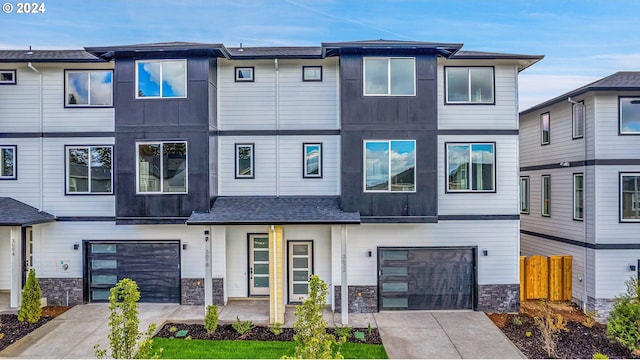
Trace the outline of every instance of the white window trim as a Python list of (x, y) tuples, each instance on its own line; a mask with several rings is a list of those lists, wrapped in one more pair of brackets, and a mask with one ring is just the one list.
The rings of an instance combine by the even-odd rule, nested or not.
[[(619, 221), (622, 222), (636, 223), (640, 223), (640, 219), (627, 219), (623, 218), (623, 177), (628, 176), (636, 177), (640, 177), (640, 173), (636, 173), (630, 172), (632, 173), (620, 173), (619, 176)], [(640, 198), (633, 199), (632, 195), (632, 211), (634, 208), (634, 203), (640, 202)], [(640, 193), (640, 190), (635, 193)]]
[[(550, 112), (546, 112), (541, 114), (540, 115), (540, 135), (541, 145), (546, 145), (550, 144), (551, 136), (551, 121)], [(549, 126), (548, 133), (548, 139), (545, 143), (544, 138), (544, 126), (543, 117), (546, 115), (548, 118), (548, 122)]]
[[(303, 178), (323, 178), (323, 143), (303, 143)], [(307, 161), (306, 157), (307, 153), (307, 146), (319, 146), (319, 155), (318, 162), (319, 170), (317, 175), (309, 174), (307, 172)]]
[[(65, 108), (84, 108), (88, 107), (97, 108), (102, 108), (113, 107), (114, 94), (113, 93), (113, 70), (107, 69), (89, 69), (85, 70), (65, 70), (65, 72), (64, 105)], [(112, 77), (111, 78), (111, 93), (110, 104), (106, 105), (91, 105), (91, 72), (110, 72)], [(88, 81), (87, 88), (88, 104), (68, 104), (67, 94), (68, 95), (67, 91), (69, 87), (68, 74), (71, 73), (88, 73), (89, 75), (87, 81)]]
[[(582, 173), (577, 173), (573, 174), (573, 219), (583, 221), (584, 219), (584, 205), (585, 201), (584, 180), (584, 174)], [(578, 217), (576, 209), (578, 204), (576, 183), (576, 178), (581, 176), (582, 180), (582, 190), (581, 188), (582, 194), (582, 217)]]
[[(134, 65), (135, 67), (135, 88), (134, 90), (136, 99), (183, 99), (188, 97), (188, 78), (187, 59), (162, 59), (160, 60), (136, 60)], [(158, 96), (139, 96), (138, 93), (139, 88), (139, 84), (138, 63), (153, 63), (174, 62), (176, 61), (185, 62), (185, 96), (162, 97), (162, 82), (163, 78), (162, 71), (162, 66), (160, 66), (160, 85), (159, 83), (160, 95)]]
[[(418, 160), (417, 151), (416, 140), (408, 139), (395, 139), (391, 140), (363, 140), (363, 191), (366, 193), (416, 193), (417, 189), (417, 158)], [(408, 141), (413, 142), (414, 146), (414, 151), (416, 152), (414, 160), (415, 161), (414, 168), (414, 190), (410, 191), (391, 191), (391, 156), (388, 157), (388, 170), (389, 168), (388, 177), (388, 190), (367, 190), (366, 179), (366, 143), (374, 143), (387, 142), (389, 147), (388, 148), (390, 153), (391, 149), (391, 142), (396, 141)]]
[[(13, 175), (11, 176), (6, 176), (0, 175), (0, 180), (16, 180), (17, 178), (17, 146), (13, 145), (0, 145), (0, 150), (3, 150), (8, 149), (12, 150), (13, 156)], [(0, 167), (4, 161), (2, 157), (2, 153), (0, 153)]]
[[(586, 107), (584, 103), (584, 101), (579, 101), (578, 103), (574, 104), (572, 104), (572, 139), (579, 139), (584, 137), (585, 130), (586, 126)], [(576, 125), (576, 108), (579, 106), (583, 107), (582, 108), (582, 118), (583, 116), (582, 123), (581, 134), (577, 135), (576, 134), (576, 129), (579, 129)]]
[[(491, 142), (452, 142), (450, 143), (446, 143), (446, 157), (445, 161), (446, 185), (446, 193), (494, 193), (497, 191), (496, 188), (497, 165), (496, 160), (496, 144)], [(473, 173), (472, 175), (473, 169), (472, 163), (473, 157), (473, 150), (472, 145), (491, 145), (493, 150), (493, 154), (494, 160), (493, 165), (493, 175), (492, 190), (473, 190), (472, 185)], [(448, 172), (449, 166), (449, 146), (455, 146), (458, 145), (469, 145), (469, 189), (463, 190), (453, 189), (449, 189), (449, 176)]]
[[(551, 175), (541, 175), (541, 215), (545, 217), (550, 217), (551, 215)], [(549, 201), (549, 205), (546, 214), (544, 211), (545, 208), (544, 203), (545, 198), (544, 179), (546, 178), (548, 179)]]
[[(234, 171), (235, 179), (255, 179), (255, 148), (254, 143), (236, 143), (234, 147), (234, 155), (235, 167)], [(249, 147), (251, 152), (251, 160), (250, 164), (251, 170), (251, 175), (240, 175), (238, 172), (240, 167), (239, 150), (240, 147)]]
[(628, 131), (623, 131), (623, 125), (622, 104), (622, 99), (629, 99), (633, 101), (633, 99), (640, 101), (640, 97), (636, 96), (621, 96), (619, 97), (618, 98), (618, 118), (619, 134), (624, 135), (639, 135), (640, 133), (640, 132)]
[[(445, 104), (467, 104), (488, 105), (495, 104), (496, 100), (495, 72), (495, 67), (489, 66), (447, 66), (444, 68), (445, 74), (444, 73), (445, 84)], [(472, 97), (471, 82), (471, 69), (486, 69), (488, 68), (492, 70), (492, 87), (493, 97), (492, 101), (485, 101), (479, 102), (471, 101)], [(467, 68), (467, 79), (468, 99), (470, 100), (464, 101), (457, 101), (449, 100), (449, 88), (447, 72), (451, 68)]]
[[(522, 214), (530, 214), (530, 180), (529, 176), (521, 176), (520, 179), (520, 212)], [(524, 195), (524, 199), (526, 203), (526, 210), (527, 211), (523, 210), (522, 203), (523, 195)], [(522, 186), (523, 180), (525, 184), (526, 183), (525, 189), (525, 193), (526, 194), (522, 194)]]
[[(168, 140), (166, 141), (142, 141), (136, 142), (136, 155), (135, 159), (136, 163), (136, 179), (135, 183), (136, 189), (136, 194), (141, 195), (149, 195), (160, 194), (165, 195), (188, 194), (189, 176), (188, 146), (187, 141), (172, 141)], [(163, 145), (167, 143), (181, 143), (185, 144), (185, 159), (186, 157), (185, 172), (186, 176), (185, 183), (185, 192), (164, 192), (164, 182), (162, 177), (165, 164), (163, 163), (161, 155), (160, 170), (160, 191), (151, 191), (141, 192), (139, 183), (140, 179), (139, 164), (140, 164), (139, 157), (139, 145), (146, 145), (161, 144), (161, 153), (163, 150)]]
[(1, 71), (0, 69), (0, 73), (11, 73), (13, 76), (13, 80), (11, 81), (4, 81), (0, 80), (0, 85), (16, 85), (17, 83), (17, 71), (13, 69), (2, 69)]
[[(417, 84), (416, 73), (416, 62), (415, 57), (363, 57), (362, 88), (363, 86), (363, 96), (388, 96), (403, 97), (416, 96), (416, 88)], [(413, 94), (391, 94), (391, 59), (413, 59)], [(366, 59), (370, 59), (387, 60), (387, 93), (385, 94), (380, 93), (372, 94), (368, 94), (366, 91)]]
[[(255, 67), (251, 66), (239, 66), (234, 68), (235, 78), (235, 82), (255, 82)], [(239, 77), (240, 72), (244, 70), (250, 70), (251, 76), (250, 78), (243, 78)]]
[[(65, 145), (65, 195), (112, 195), (113, 193), (113, 145)], [(89, 158), (88, 159), (89, 163), (88, 176), (88, 187), (91, 191), (91, 164), (90, 166), (91, 158), (91, 148), (111, 148), (111, 164), (112, 164), (110, 172), (111, 180), (111, 187), (109, 192), (94, 192), (88, 191), (84, 192), (76, 191), (69, 191), (69, 185), (70, 187), (69, 178), (70, 171), (69, 154), (69, 149), (87, 149)]]

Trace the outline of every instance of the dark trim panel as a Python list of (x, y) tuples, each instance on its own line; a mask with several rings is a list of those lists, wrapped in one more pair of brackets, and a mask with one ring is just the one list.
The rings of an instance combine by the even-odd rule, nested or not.
[(159, 224), (177, 224), (184, 225), (188, 219), (188, 217), (126, 217), (115, 217), (116, 225), (143, 225), (150, 224), (148, 225)]
[(439, 215), (438, 220), (448, 221), (449, 220), (520, 220), (520, 214), (506, 214), (504, 215)]
[(437, 131), (437, 135), (519, 135), (519, 129), (500, 129), (502, 130), (494, 129), (479, 129), (475, 130), (465, 129), (458, 130), (454, 129), (442, 129)]
[(22, 132), (10, 133), (0, 133), (0, 138), (41, 138), (39, 137), (47, 138), (64, 138), (87, 137), (114, 137), (116, 132), (32, 132)]
[(576, 161), (568, 162), (569, 166), (564, 166), (559, 163), (543, 164), (530, 166), (520, 167), (520, 171), (528, 171), (543, 170), (570, 167), (595, 166), (593, 165), (620, 165), (624, 166), (631, 165), (640, 165), (640, 158), (635, 158), (631, 159), (592, 159), (584, 161)]
[(559, 242), (580, 247), (585, 247), (590, 249), (601, 250), (635, 250), (640, 249), (640, 243), (624, 244), (617, 243), (609, 244), (599, 244), (587, 243), (580, 241), (549, 235), (521, 229), (520, 233), (545, 239)]
[(438, 223), (438, 216), (361, 216), (361, 223)]
[(311, 135), (340, 135), (341, 130), (337, 129), (325, 129), (327, 130), (319, 129), (316, 130), (310, 129), (308, 130), (215, 130), (209, 131), (209, 136), (272, 136), (279, 135), (288, 136)]
[(62, 216), (56, 218), (56, 221), (69, 222), (114, 222), (116, 221), (116, 217), (104, 216)]

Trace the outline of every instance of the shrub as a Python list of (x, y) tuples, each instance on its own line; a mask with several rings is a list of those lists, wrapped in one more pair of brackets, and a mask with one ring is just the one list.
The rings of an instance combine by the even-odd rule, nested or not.
[(585, 313), (585, 317), (581, 322), (582, 325), (588, 328), (591, 328), (597, 323), (596, 318), (597, 313), (594, 311), (586, 310)]
[(22, 322), (36, 323), (40, 320), (42, 312), (41, 305), (41, 290), (34, 269), (30, 269), (28, 274), (26, 283), (24, 287), (21, 306), (18, 313), (18, 320)]
[(215, 305), (209, 305), (206, 309), (205, 319), (204, 324), (205, 329), (206, 329), (208, 334), (212, 334), (216, 331), (219, 318), (218, 307)]
[[(108, 299), (110, 303), (109, 308), (110, 312), (108, 325), (110, 329), (109, 338), (111, 352), (110, 357), (115, 359), (150, 358), (158, 358), (160, 354), (151, 352), (153, 341), (151, 338), (155, 329), (155, 324), (150, 324), (147, 330), (144, 334), (139, 331), (138, 302), (140, 298), (140, 294), (136, 282), (130, 279), (126, 278), (119, 281), (111, 290), (111, 294)], [(94, 347), (96, 357), (101, 358), (105, 358), (107, 350), (101, 349), (97, 344)]]
[(347, 326), (339, 327), (341, 326), (336, 326), (334, 329), (335, 334), (338, 338), (344, 342), (353, 336), (351, 327)]
[(275, 335), (277, 336), (281, 334), (283, 331), (280, 323), (278, 322), (277, 322), (273, 324), (274, 325), (270, 327), (270, 331)]
[(638, 280), (632, 277), (626, 283), (627, 289), (625, 293), (615, 298), (609, 318), (607, 329), (607, 333), (610, 339), (613, 339), (632, 352), (637, 353), (640, 348), (640, 296), (638, 286)]
[(517, 316), (514, 316), (512, 320), (513, 324), (517, 326), (521, 326), (523, 323), (522, 318), (520, 316), (516, 315)]
[(237, 319), (232, 325), (232, 326), (237, 333), (242, 336), (243, 335), (249, 331), (254, 328), (254, 323), (253, 325), (252, 321), (246, 320), (248, 321), (241, 321), (238, 316)]
[(550, 310), (544, 301), (542, 311), (542, 317), (536, 317), (534, 320), (540, 331), (540, 338), (543, 348), (546, 352), (549, 358), (553, 357), (556, 351), (558, 333), (561, 331), (567, 331), (566, 323), (561, 315), (555, 314)]
[(599, 359), (606, 360), (610, 358), (606, 355), (601, 353), (594, 353), (592, 359)]

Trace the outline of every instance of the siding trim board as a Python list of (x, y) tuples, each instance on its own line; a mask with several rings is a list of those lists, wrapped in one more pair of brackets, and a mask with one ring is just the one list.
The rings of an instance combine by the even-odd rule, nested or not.
[(117, 217), (103, 216), (59, 216), (61, 217), (56, 217), (56, 221), (69, 222), (115, 222)]
[(520, 171), (533, 171), (540, 170), (555, 169), (569, 167), (578, 167), (600, 165), (614, 165), (627, 166), (640, 165), (640, 158), (633, 159), (592, 159), (584, 161), (576, 161), (568, 162), (568, 166), (564, 166), (559, 163), (543, 164), (530, 166), (520, 167)]
[(215, 130), (209, 131), (209, 136), (272, 136), (281, 135), (285, 136), (324, 135), (340, 135), (340, 129), (330, 130), (324, 130), (320, 129), (316, 130), (311, 129), (309, 130)]
[(83, 137), (114, 137), (116, 132), (32, 132), (18, 132), (16, 133), (0, 133), (0, 138), (63, 138), (72, 137), (70, 138)]
[(552, 235), (544, 234), (526, 230), (521, 229), (519, 233), (559, 242), (575, 246), (598, 250), (635, 250), (640, 249), (640, 243), (630, 244), (617, 243), (607, 244), (600, 244), (586, 243), (581, 241), (569, 239)]
[(475, 130), (469, 129), (437, 129), (437, 135), (515, 135), (519, 135), (519, 129), (479, 129)]

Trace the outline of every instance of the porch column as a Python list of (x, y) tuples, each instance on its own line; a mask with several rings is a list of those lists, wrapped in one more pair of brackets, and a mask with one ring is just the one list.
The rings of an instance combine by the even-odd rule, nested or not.
[(341, 225), (341, 324), (344, 326), (348, 325), (349, 297), (347, 274), (347, 225)]
[(213, 238), (211, 230), (211, 226), (205, 226), (203, 232), (205, 252), (205, 263), (204, 286), (204, 301), (205, 307), (213, 304), (212, 264), (212, 251), (211, 253)]
[(10, 253), (11, 262), (10, 279), (11, 283), (10, 302), (10, 307), (19, 307), (21, 303), (22, 272), (23, 270), (22, 249), (21, 228), (20, 226), (15, 226), (10, 229)]
[(270, 258), (269, 265), (270, 319), (270, 324), (280, 323), (284, 325), (285, 299), (285, 293), (284, 272), (285, 270), (283, 225), (271, 225), (269, 229), (269, 254)]

